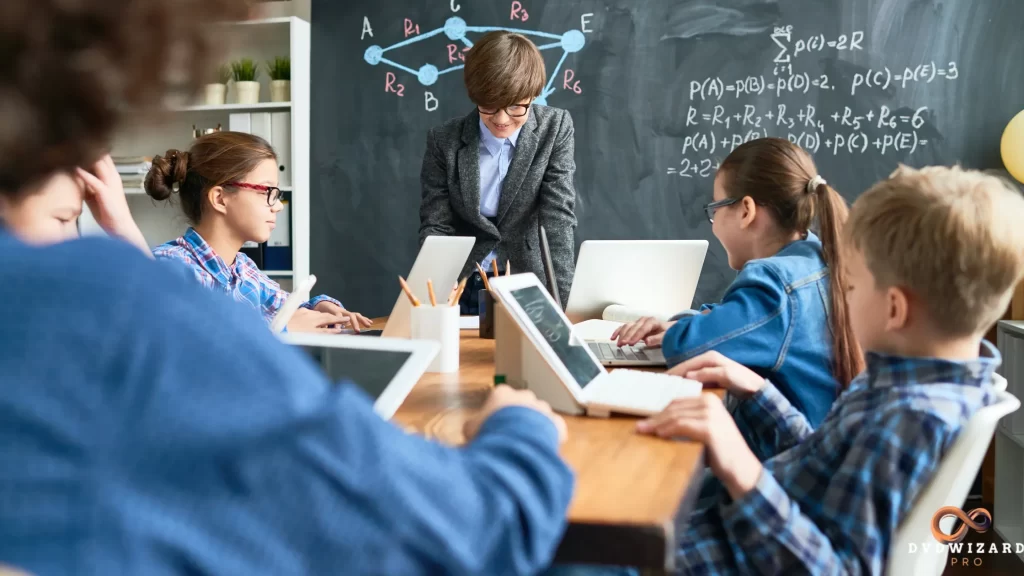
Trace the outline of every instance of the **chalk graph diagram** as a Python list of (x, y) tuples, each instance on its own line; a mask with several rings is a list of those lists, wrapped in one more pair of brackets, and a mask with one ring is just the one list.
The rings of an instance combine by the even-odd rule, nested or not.
[(554, 41), (538, 45), (538, 49), (542, 51), (561, 48), (563, 53), (556, 67), (549, 75), (549, 79), (541, 95), (534, 102), (546, 106), (548, 97), (555, 92), (554, 83), (569, 54), (579, 52), (586, 43), (584, 33), (579, 30), (570, 30), (561, 35), (538, 31), (504, 27), (468, 26), (465, 20), (459, 17), (451, 17), (445, 23), (444, 27), (414, 36), (385, 48), (375, 44), (364, 51), (364, 61), (373, 66), (384, 64), (414, 75), (422, 86), (430, 86), (436, 83), (441, 76), (464, 68), (464, 64), (455, 65), (441, 70), (430, 64), (424, 64), (417, 71), (385, 57), (387, 53), (396, 49), (423, 41), (443, 33), (453, 42), (461, 42), (468, 47), (472, 47), (473, 43), (467, 36), (468, 33), (483, 33), (502, 30)]

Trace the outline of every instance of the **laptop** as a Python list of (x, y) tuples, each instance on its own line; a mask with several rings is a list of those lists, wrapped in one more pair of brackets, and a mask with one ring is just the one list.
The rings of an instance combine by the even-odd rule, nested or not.
[[(463, 237), (429, 236), (425, 240), (407, 277), (406, 281), (412, 291), (421, 302), (430, 303), (427, 280), (431, 280), (438, 300), (446, 299), (452, 286), (456, 284), (475, 243), (475, 237)], [(367, 330), (357, 334), (361, 336), (381, 336), (391, 338), (410, 338), (410, 318), (411, 304), (401, 289), (396, 275), (394, 279), (394, 287), (397, 294), (396, 300), (383, 330)]]
[(383, 338), (360, 338), (356, 336), (315, 333), (286, 333), (279, 336), (284, 342), (301, 348), (317, 363), (329, 379), (335, 382), (348, 380), (363, 390), (374, 402), (374, 411), (386, 420), (392, 417), (421, 377), (439, 350), (437, 342), (429, 341)]
[(556, 376), (557, 382), (546, 382), (542, 379), (529, 383), (532, 390), (543, 399), (545, 386), (563, 386), (577, 403), (593, 415), (606, 415), (612, 412), (644, 416), (660, 412), (674, 399), (699, 395), (703, 389), (700, 382), (668, 374), (630, 370), (607, 371), (588, 346), (572, 336), (572, 325), (534, 273), (527, 273), (497, 278), (491, 281), (491, 288), (521, 331), (548, 364)]
[(607, 308), (614, 306), (637, 317), (648, 315), (669, 317), (690, 307), (708, 248), (707, 240), (589, 240), (582, 243), (565, 314), (572, 322), (586, 324), (577, 328), (602, 363), (608, 366), (663, 366), (667, 363), (660, 348), (647, 348), (642, 345), (620, 347), (609, 337), (622, 322), (601, 321)]
[(303, 302), (309, 301), (309, 295), (316, 282), (316, 276), (311, 274), (299, 285), (297, 289), (291, 292), (274, 317), (271, 323), (271, 331), (274, 333), (281, 333)]

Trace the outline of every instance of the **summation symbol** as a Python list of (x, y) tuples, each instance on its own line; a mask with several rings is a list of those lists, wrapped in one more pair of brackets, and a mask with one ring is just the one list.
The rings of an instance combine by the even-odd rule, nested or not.
[[(586, 43), (584, 33), (579, 30), (570, 30), (560, 35), (545, 32), (503, 27), (468, 26), (464, 19), (456, 16), (448, 19), (443, 27), (411, 37), (385, 48), (375, 44), (364, 51), (364, 61), (373, 66), (383, 64), (414, 75), (422, 86), (430, 86), (436, 83), (441, 76), (464, 68), (464, 64), (454, 65), (444, 69), (439, 69), (431, 64), (425, 64), (416, 69), (408, 67), (386, 57), (387, 52), (425, 40), (443, 33), (452, 41), (464, 44), (467, 48), (471, 48), (474, 43), (467, 37), (467, 33), (483, 33), (499, 30), (519, 33), (524, 35), (537, 37), (553, 41), (537, 45), (541, 51), (561, 48), (563, 53), (556, 67), (549, 75), (549, 80), (542, 93), (534, 102), (546, 106), (548, 97), (555, 92), (554, 83), (569, 54), (579, 52)], [(579, 91), (578, 82), (574, 91)], [(566, 79), (567, 86), (571, 79)]]

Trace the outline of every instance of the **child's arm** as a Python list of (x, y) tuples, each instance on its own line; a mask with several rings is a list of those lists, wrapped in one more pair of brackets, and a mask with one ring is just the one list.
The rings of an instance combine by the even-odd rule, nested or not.
[[(753, 488), (746, 491), (727, 486), (734, 501), (717, 509), (730, 549), (744, 551), (744, 563), (764, 573), (809, 573), (814, 574), (879, 573), (883, 571), (892, 537), (919, 492), (931, 478), (955, 433), (941, 420), (929, 414), (910, 412), (887, 417), (879, 426), (863, 427), (847, 446), (834, 446), (835, 450), (847, 450), (836, 469), (783, 470), (788, 483), (784, 488), (768, 469), (762, 471)], [(714, 559), (699, 545), (680, 552), (690, 557), (686, 563), (714, 565)], [(808, 501), (818, 501), (821, 507), (815, 515), (822, 525), (804, 511)], [(701, 523), (699, 519), (683, 540), (700, 539)], [(731, 472), (724, 470), (721, 475), (729, 477)], [(788, 464), (778, 463), (780, 469)]]
[(762, 461), (766, 460), (798, 444), (813, 432), (813, 428), (802, 413), (794, 407), (784, 395), (768, 380), (764, 380), (764, 386), (758, 391), (746, 398), (731, 394), (727, 400), (727, 405), (736, 419), (742, 418), (750, 427), (752, 434), (750, 438), (754, 451)]
[(748, 440), (761, 462), (799, 443), (813, 431), (805, 416), (794, 407), (775, 386), (749, 369), (717, 352), (711, 351), (686, 361), (672, 368), (668, 373), (723, 387), (729, 391), (726, 402), (734, 418), (746, 422), (753, 434)]
[(682, 317), (665, 332), (661, 345), (669, 365), (674, 365), (712, 350), (736, 359), (746, 366), (769, 369), (777, 364), (787, 322), (783, 313), (786, 297), (783, 283), (766, 265), (753, 263), (747, 265), (729, 288), (721, 303), (709, 309), (707, 313)]

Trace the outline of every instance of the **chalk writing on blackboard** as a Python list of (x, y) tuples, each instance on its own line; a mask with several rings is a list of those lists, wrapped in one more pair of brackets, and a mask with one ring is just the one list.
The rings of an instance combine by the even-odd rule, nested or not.
[[(681, 161), (676, 165), (667, 167), (666, 174), (688, 178), (714, 177), (719, 160), (745, 141), (768, 136), (784, 137), (813, 153), (837, 155), (912, 153), (929, 145), (929, 135), (938, 133), (933, 127), (934, 115), (928, 106), (867, 106), (860, 108), (845, 106), (838, 110), (821, 110), (814, 104), (792, 105), (791, 101), (805, 95), (820, 103), (818, 93), (835, 91), (852, 95), (873, 89), (888, 94), (913, 84), (956, 81), (961, 75), (956, 62), (919, 62), (892, 68), (885, 66), (855, 73), (841, 84), (826, 73), (812, 73), (797, 69), (799, 57), (826, 51), (863, 51), (865, 32), (856, 30), (834, 37), (818, 34), (798, 37), (792, 26), (775, 27), (769, 39), (777, 50), (767, 64), (773, 67), (771, 75), (752, 75), (741, 78), (710, 77), (690, 80), (688, 84), (689, 105), (686, 116)], [(791, 103), (764, 102), (765, 98), (786, 100)]]
[[(392, 69), (386, 71), (383, 79), (385, 93), (400, 97), (406, 96), (406, 87), (397, 73), (404, 72), (412, 75), (421, 86), (428, 87), (434, 85), (441, 77), (464, 68), (465, 54), (474, 46), (469, 34), (501, 30), (519, 33), (529, 37), (535, 41), (541, 51), (561, 49), (562, 54), (553, 70), (541, 95), (534, 102), (546, 106), (549, 96), (560, 90), (582, 95), (583, 87), (572, 69), (563, 69), (569, 54), (580, 52), (586, 44), (585, 34), (592, 31), (588, 28), (590, 13), (581, 16), (581, 30), (574, 29), (558, 34), (515, 27), (489, 26), (470, 26), (463, 18), (456, 16), (449, 17), (443, 27), (421, 33), (419, 25), (408, 18), (404, 19), (403, 28), (405, 39), (389, 46), (371, 45), (364, 51), (363, 60), (371, 66), (384, 65)], [(428, 63), (415, 68), (401, 64), (391, 54), (396, 50), (443, 34), (450, 42), (444, 48), (444, 55), (447, 65), (440, 68)], [(530, 21), (529, 14), (521, 1), (515, 0), (511, 3), (510, 20), (523, 23)], [(432, 111), (437, 110), (438, 100), (432, 92), (424, 91), (425, 110)], [(422, 51), (409, 51), (413, 55), (432, 54)], [(453, 2), (452, 7), (453, 13), (462, 7)]]

